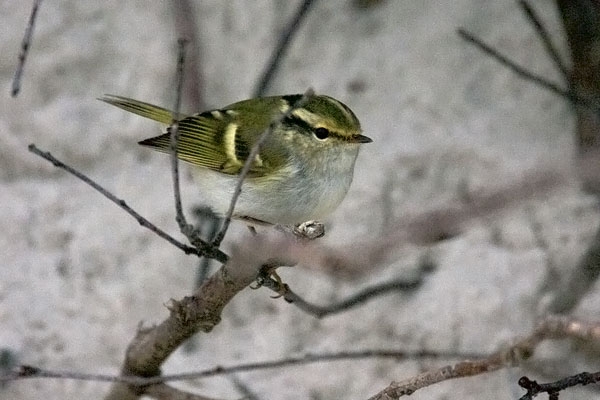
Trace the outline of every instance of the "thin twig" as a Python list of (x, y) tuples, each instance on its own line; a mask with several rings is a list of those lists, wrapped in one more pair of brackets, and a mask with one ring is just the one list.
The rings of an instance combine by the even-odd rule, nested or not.
[(330, 315), (342, 312), (359, 305), (375, 297), (394, 292), (414, 290), (422, 285), (423, 281), (422, 277), (413, 280), (399, 279), (368, 287), (349, 297), (333, 304), (326, 306), (321, 306), (310, 303), (302, 298), (290, 289), (287, 283), (283, 285), (275, 280), (270, 276), (263, 274), (258, 277), (260, 285), (268, 288), (277, 293), (282, 294), (284, 299), (288, 302), (293, 304), (301, 310), (318, 318), (323, 318)]
[(185, 38), (187, 42), (185, 68), (186, 84), (182, 90), (182, 97), (185, 103), (193, 110), (199, 111), (207, 109), (202, 93), (202, 70), (200, 66), (200, 49), (196, 23), (199, 21), (191, 0), (171, 0), (175, 22), (175, 27), (178, 37)]
[(18, 64), (13, 78), (11, 90), (11, 96), (16, 97), (20, 91), (22, 74), (23, 74), (24, 67), (28, 54), (31, 42), (35, 24), (38, 10), (42, 0), (34, 0), (29, 20), (21, 45), (21, 49), (18, 58)]
[(29, 151), (45, 159), (50, 162), (55, 166), (62, 169), (78, 178), (93, 188), (101, 194), (120, 207), (133, 217), (142, 226), (150, 230), (173, 245), (185, 252), (185, 254), (192, 254), (200, 256), (211, 256), (221, 262), (226, 262), (228, 258), (226, 254), (218, 250), (208, 253), (202, 249), (192, 247), (184, 244), (178, 241), (154, 225), (130, 207), (125, 201), (118, 198), (88, 177), (57, 159), (48, 152), (41, 151), (33, 143), (28, 146)]
[(537, 325), (531, 335), (520, 340), (508, 348), (500, 350), (486, 358), (480, 358), (476, 360), (468, 360), (452, 365), (428, 371), (399, 382), (393, 382), (383, 390), (368, 399), (371, 400), (393, 400), (413, 394), (415, 391), (446, 380), (473, 376), (491, 372), (504, 368), (517, 365), (533, 356), (538, 345), (546, 340), (557, 340), (569, 338), (584, 340), (596, 343), (600, 342), (600, 321), (586, 322), (563, 316), (548, 316)]
[(519, 379), (518, 385), (527, 390), (526, 394), (522, 396), (519, 400), (531, 400), (539, 394), (542, 393), (547, 393), (550, 395), (555, 394), (557, 399), (559, 392), (571, 387), (579, 385), (585, 385), (597, 383), (600, 383), (600, 371), (593, 373), (584, 372), (564, 378), (554, 382), (543, 384), (539, 384), (535, 381), (530, 380), (529, 378), (524, 376)]
[(227, 367), (220, 366), (200, 371), (151, 377), (121, 376), (51, 370), (25, 365), (20, 366), (10, 373), (4, 376), (0, 376), (0, 382), (32, 378), (50, 378), (105, 382), (120, 382), (137, 386), (157, 384), (167, 382), (190, 380), (226, 375), (244, 372), (295, 366), (326, 362), (375, 358), (391, 358), (398, 361), (411, 359), (447, 359), (458, 358), (475, 359), (484, 358), (483, 354), (435, 351), (410, 351), (387, 349), (369, 349), (357, 351), (324, 353), (313, 354), (309, 353), (299, 356), (270, 361), (248, 363)]
[(286, 25), (287, 28), (280, 37), (278, 44), (271, 56), (267, 67), (256, 87), (254, 91), (253, 97), (260, 97), (264, 96), (280, 64), (280, 62), (288, 48), (291, 40), (300, 27), (302, 21), (307, 14), (314, 0), (305, 0), (298, 9), (292, 21)]
[(170, 149), (171, 167), (175, 205), (176, 215), (176, 220), (183, 234), (188, 237), (193, 229), (187, 222), (182, 209), (180, 186), (177, 151), (177, 146), (179, 139), (178, 122), (181, 100), (181, 94), (183, 85), (185, 58), (185, 47), (186, 43), (185, 39), (178, 39), (178, 57), (176, 75), (176, 94), (175, 105), (172, 114), (172, 122), (169, 128), (170, 136)]
[(564, 78), (568, 83), (570, 75), (551, 40), (548, 32), (545, 28), (540, 19), (530, 5), (526, 0), (520, 0), (519, 4), (535, 28), (548, 54)]
[(177, 144), (179, 139), (178, 124), (178, 120), (182, 89), (183, 85), (185, 58), (185, 51), (186, 39), (178, 39), (178, 57), (176, 77), (176, 99), (174, 109), (172, 115), (172, 122), (169, 128), (170, 136), (170, 146), (171, 166), (176, 215), (176, 220), (181, 232), (185, 235), (192, 245), (200, 249), (207, 257), (216, 259), (223, 262), (227, 259), (219, 259), (219, 250), (217, 246), (213, 246), (202, 239), (192, 225), (188, 224), (183, 212), (181, 200), (177, 151)]
[(257, 141), (253, 146), (249, 154), (239, 175), (237, 183), (227, 213), (220, 231), (219, 232), (212, 243), (215, 248), (218, 248), (225, 236), (232, 218), (236, 203), (241, 193), (243, 183), (250, 170), (250, 169), (261, 149), (262, 144), (284, 119), (290, 116), (295, 110), (304, 106), (314, 94), (313, 89), (308, 89), (299, 100), (292, 104), (286, 112), (280, 114), (275, 118), (272, 121), (269, 126), (261, 135)]
[(518, 75), (527, 80), (531, 81), (552, 92), (567, 99), (574, 104), (583, 105), (593, 110), (597, 110), (598, 106), (587, 100), (582, 98), (570, 90), (563, 89), (558, 85), (549, 81), (543, 77), (533, 73), (515, 63), (467, 31), (460, 27), (457, 32), (464, 40), (475, 45), (478, 48), (505, 66)]

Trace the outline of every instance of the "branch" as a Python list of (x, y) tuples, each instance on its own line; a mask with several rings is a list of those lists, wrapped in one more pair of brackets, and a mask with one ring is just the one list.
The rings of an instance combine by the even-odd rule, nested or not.
[(213, 252), (207, 252), (203, 249), (188, 246), (178, 241), (157, 227), (130, 207), (125, 201), (118, 198), (91, 179), (82, 173), (65, 164), (51, 155), (51, 153), (42, 151), (35, 146), (35, 143), (28, 146), (29, 151), (45, 159), (50, 162), (55, 166), (62, 169), (71, 174), (90, 186), (101, 194), (124, 210), (134, 218), (142, 226), (150, 230), (173, 245), (180, 249), (186, 254), (191, 254), (214, 258), (225, 263), (228, 258), (226, 254), (220, 251)]
[(528, 2), (524, 0), (520, 0), (519, 4), (526, 15), (534, 27), (545, 47), (546, 51), (565, 80), (565, 81), (569, 82), (570, 78), (570, 74), (559, 55), (557, 50), (550, 39), (550, 35), (533, 9)]
[(413, 280), (399, 279), (386, 282), (368, 287), (345, 299), (327, 306), (321, 306), (310, 303), (299, 296), (285, 283), (281, 289), (281, 284), (275, 280), (270, 276), (264, 274), (259, 277), (259, 285), (266, 287), (279, 294), (281, 294), (286, 301), (293, 304), (301, 310), (319, 319), (345, 311), (349, 309), (360, 305), (375, 297), (394, 292), (415, 290), (421, 286), (423, 282), (422, 276)]
[(266, 69), (254, 90), (253, 97), (261, 97), (265, 95), (279, 65), (281, 60), (285, 54), (293, 37), (297, 32), (303, 20), (306, 16), (311, 6), (315, 2), (312, 0), (305, 0), (298, 9), (292, 21), (286, 25), (287, 28), (280, 37), (276, 47), (270, 58), (269, 63)]
[(457, 364), (425, 372), (414, 377), (398, 382), (393, 382), (385, 389), (373, 396), (368, 400), (391, 400), (410, 395), (420, 389), (446, 380), (467, 377), (495, 371), (504, 368), (518, 365), (519, 363), (532, 357), (537, 347), (542, 341), (551, 339), (555, 340), (559, 339), (574, 338), (597, 342), (600, 342), (600, 321), (587, 323), (574, 319), (557, 316), (550, 316), (540, 322), (531, 335), (519, 341), (508, 349), (501, 350), (484, 359), (472, 361), (464, 361)]
[(160, 385), (169, 382), (193, 380), (218, 376), (231, 375), (238, 373), (274, 369), (319, 363), (378, 358), (399, 360), (423, 360), (457, 358), (484, 358), (482, 354), (419, 350), (421, 351), (410, 351), (390, 349), (364, 349), (366, 350), (332, 352), (328, 353), (307, 353), (303, 355), (276, 360), (256, 362), (235, 365), (228, 367), (220, 366), (200, 371), (151, 377), (127, 376), (120, 376), (64, 371), (53, 371), (26, 365), (22, 365), (6, 375), (0, 377), (0, 382), (27, 379), (40, 379), (44, 378), (104, 382), (124, 383), (129, 385), (144, 386)]
[(176, 221), (182, 233), (193, 243), (194, 230), (193, 226), (188, 224), (183, 213), (181, 198), (179, 175), (177, 151), (177, 144), (179, 140), (178, 119), (180, 108), (182, 87), (184, 75), (183, 71), (185, 63), (185, 47), (186, 41), (183, 39), (178, 39), (178, 57), (176, 77), (176, 99), (172, 114), (172, 121), (168, 129), (170, 133), (170, 144), (169, 148), (170, 152), (171, 167), (176, 216)]
[(20, 91), (21, 81), (24, 68), (31, 42), (35, 24), (38, 10), (42, 0), (34, 0), (29, 20), (21, 45), (21, 49), (18, 58), (18, 64), (13, 78), (11, 90), (11, 96), (16, 97)]
[(539, 394), (542, 393), (548, 393), (550, 400), (554, 395), (557, 400), (558, 398), (558, 393), (568, 388), (578, 385), (586, 385), (596, 383), (600, 383), (600, 372), (590, 373), (584, 372), (551, 383), (543, 384), (539, 384), (535, 381), (531, 380), (525, 376), (521, 377), (518, 382), (519, 386), (527, 390), (527, 393), (520, 398), (520, 400), (531, 400)]
[(533, 73), (509, 59), (490, 46), (486, 44), (475, 36), (463, 28), (458, 28), (457, 34), (467, 42), (473, 44), (479, 49), (490, 56), (503, 65), (522, 78), (531, 81), (544, 88), (568, 100), (572, 103), (578, 105), (582, 105), (594, 110), (598, 110), (598, 105), (579, 96), (571, 90), (563, 89), (558, 85), (549, 81), (543, 77)]
[[(275, 265), (289, 265), (294, 263), (286, 254), (287, 248), (284, 243), (280, 246), (274, 247), (260, 237), (251, 237), (232, 248), (232, 255), (226, 263), (197, 289), (193, 295), (178, 301), (172, 300), (167, 306), (170, 312), (170, 316), (157, 326), (145, 329), (139, 329), (136, 336), (128, 347), (121, 372), (123, 376), (156, 377), (156, 383), (162, 382), (160, 367), (167, 357), (193, 335), (200, 331), (208, 333), (220, 322), (222, 310), (229, 301), (242, 290), (253, 282), (265, 261)], [(138, 395), (149, 382), (142, 384), (130, 384), (120, 383), (114, 385), (105, 400), (136, 399)]]
[(187, 83), (182, 89), (182, 98), (188, 100), (187, 104), (193, 110), (206, 110), (206, 105), (202, 95), (202, 73), (200, 65), (199, 42), (196, 25), (198, 20), (193, 4), (190, 0), (171, 0), (175, 22), (175, 28), (177, 32), (177, 37), (185, 39), (188, 44), (186, 52), (185, 74)]

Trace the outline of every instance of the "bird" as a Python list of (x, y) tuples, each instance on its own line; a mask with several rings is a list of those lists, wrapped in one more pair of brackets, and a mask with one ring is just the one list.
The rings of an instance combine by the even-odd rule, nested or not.
[[(307, 221), (319, 220), (327, 216), (337, 208), (347, 194), (353, 178), (355, 164), (361, 145), (373, 140), (362, 134), (360, 122), (352, 110), (346, 105), (330, 96), (294, 94), (247, 99), (221, 108), (190, 115), (177, 114), (178, 126), (177, 158), (193, 166), (192, 173), (201, 200), (220, 216), (226, 215), (241, 172), (254, 146), (266, 130), (271, 129), (262, 142), (241, 187), (241, 192), (234, 208), (232, 218), (268, 225), (297, 225)], [(165, 124), (172, 124), (173, 111), (152, 104), (116, 95), (105, 95), (100, 100), (129, 112)], [(170, 153), (170, 127), (163, 134), (140, 141), (139, 144), (164, 153)]]

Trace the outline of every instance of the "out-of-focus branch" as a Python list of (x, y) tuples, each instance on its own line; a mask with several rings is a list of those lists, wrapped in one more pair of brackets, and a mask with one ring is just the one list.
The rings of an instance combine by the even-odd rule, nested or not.
[(553, 61), (556, 67), (560, 72), (567, 83), (569, 79), (569, 72), (558, 52), (556, 48), (553, 44), (550, 35), (539, 17), (531, 6), (528, 1), (520, 0), (519, 4), (526, 15), (534, 27), (544, 46), (548, 55)]
[(554, 295), (553, 302), (548, 306), (548, 311), (554, 313), (566, 314), (575, 308), (580, 301), (596, 283), (600, 275), (600, 226), (591, 244), (577, 265), (572, 272), (568, 280)]
[(204, 253), (202, 248), (196, 248), (184, 245), (157, 227), (126, 204), (124, 200), (118, 198), (90, 178), (54, 157), (49, 152), (45, 152), (37, 148), (34, 144), (30, 144), (28, 148), (33, 153), (45, 159), (50, 162), (55, 166), (64, 170), (86, 183), (105, 197), (120, 207), (133, 217), (140, 225), (150, 230), (187, 254), (194, 254), (214, 258), (222, 262), (227, 261), (227, 255), (219, 250)]
[(206, 109), (206, 105), (203, 98), (202, 87), (203, 76), (200, 61), (200, 43), (197, 31), (197, 21), (199, 21), (193, 5), (190, 0), (171, 0), (175, 21), (175, 27), (178, 37), (183, 38), (189, 43), (186, 50), (186, 60), (184, 74), (186, 77), (186, 84), (183, 88), (182, 95), (185, 104), (192, 110), (199, 112)]
[(12, 81), (11, 92), (12, 97), (16, 97), (20, 91), (22, 74), (23, 74), (25, 64), (31, 43), (38, 10), (42, 0), (34, 0), (33, 3), (29, 21), (21, 44), (21, 47), (18, 59), (18, 64)]
[(283, 57), (290, 44), (292, 39), (298, 30), (307, 14), (314, 0), (303, 0), (303, 2), (298, 9), (292, 21), (286, 25), (286, 29), (281, 35), (276, 47), (271, 56), (267, 67), (261, 77), (253, 93), (253, 97), (261, 97), (265, 95), (269, 86), (273, 79)]
[(593, 0), (557, 0), (557, 6), (560, 13), (565, 30), (571, 56), (571, 69), (569, 78), (570, 91), (590, 103), (596, 106), (592, 109), (578, 105), (575, 110), (577, 115), (577, 123), (576, 132), (581, 152), (600, 146), (600, 13), (600, 2)]

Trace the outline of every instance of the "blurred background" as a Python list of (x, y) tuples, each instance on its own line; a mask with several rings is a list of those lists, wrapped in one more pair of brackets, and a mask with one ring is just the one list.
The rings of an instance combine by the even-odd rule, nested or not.
[[(558, 312), (583, 317), (598, 316), (600, 297), (594, 273), (584, 275), (580, 268), (595, 239), (600, 220), (596, 198), (581, 177), (581, 160), (593, 143), (581, 139), (581, 108), (500, 65), (457, 34), (461, 26), (532, 72), (568, 89), (569, 84), (546, 50), (530, 20), (516, 1), (388, 1), (314, 0), (307, 10), (263, 93), (268, 94), (304, 93), (309, 87), (339, 99), (353, 109), (373, 143), (364, 147), (358, 158), (353, 186), (344, 203), (328, 220), (324, 243), (350, 255), (356, 246), (385, 243), (385, 257), (350, 267), (304, 265), (280, 270), (282, 278), (300, 294), (320, 305), (339, 300), (370, 284), (417, 274), (425, 262), (433, 268), (420, 289), (390, 294), (320, 321), (262, 290), (245, 290), (225, 308), (222, 323), (170, 357), (162, 372), (173, 373), (316, 352), (383, 348), (488, 354), (530, 332), (539, 317)], [(182, 111), (198, 112), (254, 96), (279, 41), (304, 1), (259, 0), (255, 1), (46, 1), (41, 4), (18, 97), (9, 95), (32, 2), (0, 0), (0, 347), (6, 352), (5, 366), (23, 363), (51, 369), (117, 374), (126, 348), (140, 323), (159, 323), (168, 313), (163, 304), (191, 293), (199, 261), (167, 244), (81, 182), (26, 150), (31, 142), (94, 179), (163, 229), (180, 238), (174, 216), (169, 158), (138, 146), (137, 141), (160, 133), (160, 126), (95, 100), (106, 93), (130, 97), (171, 108), (174, 103), (177, 37), (190, 37)], [(175, 384), (213, 398), (241, 398), (240, 382), (260, 399), (365, 399), (395, 380), (407, 379), (423, 370), (460, 360), (429, 361), (366, 360), (331, 363), (242, 374)], [(523, 393), (516, 383), (522, 374), (544, 382), (598, 367), (598, 348), (567, 342), (547, 343), (528, 365), (472, 378), (445, 382), (414, 393), (415, 399), (519, 398)], [(109, 386), (105, 383), (57, 380), (25, 380), (0, 386), (0, 399), (102, 398)], [(577, 73), (559, 2), (544, 0), (531, 2), (568, 69)], [(187, 214), (202, 201), (186, 169), (182, 166), (182, 188)], [(561, 392), (561, 399), (592, 399), (599, 394), (590, 387)], [(234, 244), (247, 229), (235, 222), (224, 249)]]

